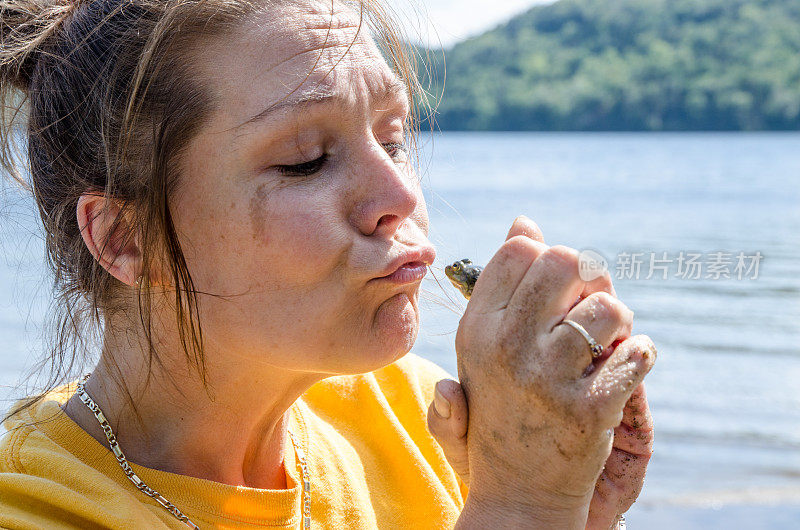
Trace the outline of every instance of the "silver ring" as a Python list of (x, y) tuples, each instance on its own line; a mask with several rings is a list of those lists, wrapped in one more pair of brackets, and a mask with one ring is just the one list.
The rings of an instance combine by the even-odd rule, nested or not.
[(568, 324), (582, 335), (589, 345), (591, 354), (593, 358), (597, 358), (601, 356), (603, 352), (603, 345), (599, 344), (585, 329), (585, 328), (576, 322), (568, 319), (564, 319), (557, 325)]

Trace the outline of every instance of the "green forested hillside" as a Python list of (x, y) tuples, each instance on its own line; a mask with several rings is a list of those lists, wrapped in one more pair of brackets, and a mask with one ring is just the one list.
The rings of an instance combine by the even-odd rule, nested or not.
[[(525, 130), (729, 130), (800, 129), (800, 0), (561, 0), (554, 4), (536, 7), (493, 30), (445, 50), (447, 83), (436, 115), (440, 129)], [(441, 94), (444, 69), (439, 51), (432, 67), (435, 79), (423, 79), (433, 95)]]

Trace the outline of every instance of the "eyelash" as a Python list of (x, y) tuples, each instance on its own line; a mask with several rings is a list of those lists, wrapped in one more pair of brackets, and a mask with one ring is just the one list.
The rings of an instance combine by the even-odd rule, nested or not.
[[(281, 165), (275, 166), (278, 171), (283, 174), (289, 176), (310, 176), (322, 169), (329, 155), (325, 153), (317, 159), (293, 165)], [(395, 160), (399, 159), (396, 151), (400, 151), (403, 153), (408, 153), (408, 149), (407, 144), (391, 142), (382, 144), (382, 146), (390, 155)]]

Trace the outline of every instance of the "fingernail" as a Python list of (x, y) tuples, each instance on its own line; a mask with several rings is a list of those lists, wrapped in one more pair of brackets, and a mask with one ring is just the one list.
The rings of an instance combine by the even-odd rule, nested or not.
[(437, 386), (435, 387), (434, 398), (434, 407), (436, 411), (441, 417), (445, 418), (449, 418), (451, 413), (449, 400), (448, 402), (439, 391)]

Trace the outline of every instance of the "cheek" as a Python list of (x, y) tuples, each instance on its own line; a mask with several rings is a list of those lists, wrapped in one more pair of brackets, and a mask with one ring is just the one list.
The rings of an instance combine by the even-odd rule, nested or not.
[(262, 184), (257, 189), (250, 201), (249, 212), (248, 234), (243, 234), (243, 243), (253, 246), (253, 261), (278, 273), (282, 270), (305, 280), (313, 280), (321, 269), (331, 268), (340, 261), (342, 253), (349, 245), (347, 228), (344, 224), (335, 197), (328, 194), (305, 193), (301, 190), (285, 190), (268, 192)]
[(252, 232), (251, 238), (258, 244), (268, 245), (269, 243), (266, 232), (266, 205), (268, 194), (265, 185), (260, 185), (256, 190), (249, 202), (249, 215)]
[(239, 191), (239, 196), (222, 186), (213, 193), (188, 192), (176, 205), (175, 222), (190, 272), (198, 289), (217, 293), (244, 292), (258, 287), (274, 289), (306, 284), (312, 285), (324, 279), (339, 262), (343, 251), (348, 246), (346, 230), (339, 219), (335, 197), (300, 190), (274, 189), (262, 184), (247, 191)]

